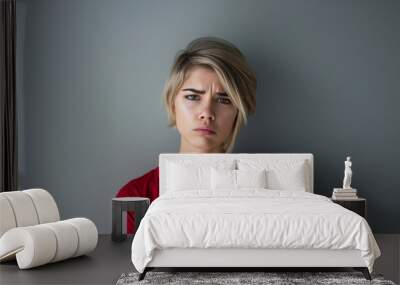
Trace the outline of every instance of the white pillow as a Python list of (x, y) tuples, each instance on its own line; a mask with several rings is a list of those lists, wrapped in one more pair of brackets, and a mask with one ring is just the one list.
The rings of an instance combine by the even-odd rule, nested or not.
[(275, 169), (267, 172), (268, 188), (279, 190), (286, 190), (301, 191), (305, 192), (307, 188), (306, 177), (305, 172), (304, 163), (302, 163), (293, 168), (289, 168), (284, 170), (279, 170)]
[(238, 169), (245, 170), (266, 169), (266, 177), (267, 187), (265, 188), (276, 190), (282, 190), (305, 191), (309, 188), (309, 185), (306, 161), (302, 160), (273, 160), (251, 159), (240, 159), (237, 161)]
[(266, 173), (265, 169), (257, 170), (230, 170), (218, 169), (212, 168), (211, 173), (211, 188), (214, 190), (224, 189), (237, 190), (241, 188), (266, 188)]
[(235, 160), (207, 161), (203, 161), (203, 163), (196, 161), (184, 160), (186, 161), (169, 161), (166, 163), (167, 171), (167, 178), (166, 185), (167, 191), (180, 191), (197, 189), (198, 190), (211, 190), (211, 168), (222, 169), (234, 169), (235, 165)]
[(231, 190), (236, 189), (236, 170), (231, 170), (211, 168), (211, 189), (215, 190), (220, 189), (229, 189)]
[(237, 182), (237, 187), (240, 188), (266, 188), (267, 186), (267, 179), (266, 172), (265, 168), (260, 170), (236, 170)]

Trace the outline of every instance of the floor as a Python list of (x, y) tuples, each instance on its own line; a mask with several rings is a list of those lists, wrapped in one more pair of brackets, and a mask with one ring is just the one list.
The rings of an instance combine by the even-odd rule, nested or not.
[(131, 240), (117, 243), (111, 241), (111, 235), (100, 235), (96, 249), (87, 255), (50, 264), (26, 270), (19, 270), (15, 261), (4, 263), (0, 263), (0, 285), (19, 284), (115, 284), (122, 273), (135, 271), (130, 259)]
[(381, 251), (381, 256), (376, 261), (374, 267), (374, 271), (381, 273), (385, 276), (385, 279), (391, 280), (397, 284), (400, 284), (400, 234), (374, 234), (375, 238), (378, 244)]
[[(115, 284), (121, 273), (135, 271), (130, 259), (130, 253), (131, 239), (118, 243), (112, 242), (110, 235), (100, 235), (98, 245), (95, 251), (86, 256), (83, 256), (27, 270), (19, 270), (15, 261), (0, 264), (0, 285), (13, 284)], [(376, 261), (374, 268), (374, 272), (380, 273), (384, 274), (385, 278), (393, 281), (397, 284), (400, 284), (400, 234), (396, 235), (391, 235), (375, 234), (376, 239), (382, 252), (382, 256)]]

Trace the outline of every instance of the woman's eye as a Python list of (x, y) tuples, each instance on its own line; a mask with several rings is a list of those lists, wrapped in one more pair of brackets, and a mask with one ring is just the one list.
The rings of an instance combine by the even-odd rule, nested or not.
[(198, 100), (199, 95), (192, 94), (184, 96), (186, 99), (191, 100)]
[(231, 100), (226, 98), (217, 98), (217, 101), (223, 104), (231, 104)]

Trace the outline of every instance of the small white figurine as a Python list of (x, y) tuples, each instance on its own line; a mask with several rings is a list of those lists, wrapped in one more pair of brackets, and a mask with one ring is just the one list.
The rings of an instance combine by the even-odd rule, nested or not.
[(345, 169), (344, 174), (345, 174), (343, 182), (343, 189), (352, 189), (351, 184), (352, 175), (352, 171), (351, 166), (352, 166), (352, 162), (350, 161), (351, 157), (348, 156), (345, 162)]

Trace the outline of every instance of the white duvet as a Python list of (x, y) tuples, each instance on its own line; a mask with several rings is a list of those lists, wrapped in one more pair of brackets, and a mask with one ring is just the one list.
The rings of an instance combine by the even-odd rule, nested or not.
[(220, 191), (216, 194), (212, 193), (193, 191), (184, 191), (167, 193), (154, 200), (140, 224), (132, 243), (132, 261), (136, 269), (141, 273), (152, 258), (154, 249), (175, 248), (276, 248), (359, 249), (367, 267), (371, 273), (374, 261), (381, 254), (368, 224), (364, 218), (334, 203), (327, 197), (306, 192), (252, 189), (242, 189), (238, 191)]

